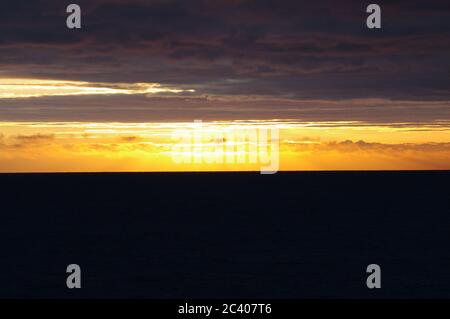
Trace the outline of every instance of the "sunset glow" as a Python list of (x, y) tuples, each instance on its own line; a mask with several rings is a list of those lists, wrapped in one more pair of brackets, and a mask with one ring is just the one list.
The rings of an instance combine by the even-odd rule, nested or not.
[[(163, 123), (95, 123), (71, 122), (1, 122), (0, 127), (0, 147), (1, 151), (0, 168), (2, 172), (58, 172), (137, 171), (228, 171), (258, 170), (258, 163), (176, 163), (173, 159), (174, 146), (179, 142), (173, 139), (177, 132), (189, 132), (194, 124), (189, 122)], [(273, 127), (280, 129), (280, 170), (344, 170), (365, 169), (369, 170), (412, 169), (450, 169), (450, 123), (443, 122), (432, 125), (411, 126), (398, 123), (387, 125), (376, 125), (359, 122), (302, 122), (273, 120), (274, 121), (220, 121), (203, 123), (204, 130), (231, 132), (245, 128)], [(220, 143), (203, 137), (201, 142), (205, 148)], [(238, 151), (235, 147), (233, 153)]]
[[(430, 5), (430, 12), (421, 12), (421, 6), (411, 5), (405, 13), (399, 3), (385, 4), (386, 14), (391, 18), (401, 11), (405, 20), (400, 19), (379, 30), (364, 27), (367, 13), (361, 5), (350, 5), (348, 11), (332, 2), (324, 6), (316, 2), (290, 1), (274, 6), (264, 1), (203, 1), (192, 3), (173, 1), (117, 1), (107, 11), (105, 2), (93, 0), (83, 10), (83, 27), (66, 27), (66, 4), (58, 2), (27, 10), (27, 15), (22, 15), (22, 6), (4, 8), (7, 34), (1, 43), (0, 100), (0, 172), (233, 171), (259, 171), (262, 165), (254, 161), (267, 159), (274, 147), (281, 170), (450, 170), (450, 123), (449, 56), (447, 16), (441, 6)], [(328, 16), (319, 24), (316, 13), (327, 8)], [(263, 136), (270, 131), (274, 133), (266, 151)]]

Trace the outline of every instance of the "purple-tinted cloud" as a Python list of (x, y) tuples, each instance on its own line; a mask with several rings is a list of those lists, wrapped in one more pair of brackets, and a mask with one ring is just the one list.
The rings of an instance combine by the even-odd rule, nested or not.
[[(159, 0), (155, 1), (133, 0), (78, 0), (83, 12), (81, 30), (70, 30), (65, 27), (65, 3), (61, 1), (37, 0), (5, 0), (0, 3), (0, 25), (3, 31), (0, 37), (0, 68), (2, 76), (80, 80), (94, 82), (148, 82), (196, 88), (196, 103), (203, 105), (203, 96), (227, 96), (231, 98), (254, 96), (267, 99), (268, 114), (282, 114), (286, 116), (309, 116), (304, 110), (304, 100), (340, 100), (376, 98), (401, 101), (439, 101), (439, 107), (431, 107), (424, 102), (419, 112), (415, 107), (410, 113), (385, 105), (375, 111), (353, 106), (340, 115), (334, 112), (328, 113), (317, 105), (312, 114), (327, 117), (377, 117), (379, 113), (388, 118), (448, 118), (448, 104), (450, 91), (450, 2), (442, 0), (419, 1), (415, 0), (378, 1), (383, 10), (381, 30), (368, 30), (365, 25), (366, 15), (364, 2), (353, 0), (332, 1), (268, 0)], [(100, 114), (94, 105), (110, 103), (113, 109), (115, 103), (144, 106), (146, 114), (155, 114), (155, 102), (144, 97), (102, 98), (86, 102), (94, 108), (90, 112)], [(231, 108), (209, 101), (207, 116), (239, 116), (248, 112), (248, 102), (237, 103)], [(166, 118), (186, 117), (182, 109), (190, 114), (191, 102), (166, 99)], [(0, 102), (0, 119), (31, 116), (13, 102)], [(57, 110), (52, 107), (54, 100), (16, 102), (21, 105), (36, 105), (46, 102), (48, 111), (35, 116), (52, 118), (59, 117), (62, 109)], [(299, 100), (286, 113), (284, 104), (271, 102), (280, 99)], [(261, 116), (260, 103), (251, 105), (255, 116)], [(67, 105), (80, 102), (76, 100), (63, 102)], [(118, 119), (126, 115), (119, 112)]]

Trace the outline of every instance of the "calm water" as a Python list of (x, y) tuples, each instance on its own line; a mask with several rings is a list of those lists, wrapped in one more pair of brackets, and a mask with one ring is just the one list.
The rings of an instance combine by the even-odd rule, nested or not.
[[(238, 298), (393, 297), (450, 297), (450, 172), (310, 172), (306, 173), (280, 173), (270, 177), (253, 173), (187, 174), (0, 174), (1, 214), (0, 233), (2, 245), (0, 252), (0, 297), (100, 297), (201, 298), (228, 297)], [(365, 288), (366, 266), (372, 262), (382, 266), (382, 289), (372, 291)], [(66, 288), (66, 266), (73, 262), (82, 267), (82, 289), (74, 291)]]

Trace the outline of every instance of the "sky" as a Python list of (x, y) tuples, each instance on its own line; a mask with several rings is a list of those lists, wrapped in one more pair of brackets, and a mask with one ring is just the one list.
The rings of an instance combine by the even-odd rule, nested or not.
[[(403, 169), (450, 169), (450, 2), (446, 0), (408, 0), (375, 1), (382, 9), (382, 29), (368, 29), (366, 8), (371, 2), (352, 0), (291, 1), (287, 0), (79, 0), (70, 2), (42, 0), (3, 0), (0, 6), (0, 172), (63, 171), (130, 171), (255, 170), (256, 165), (234, 164), (175, 163), (169, 155), (174, 143), (173, 135), (200, 119), (209, 130), (217, 132), (245, 127), (252, 131), (269, 126), (279, 129), (280, 170)], [(66, 28), (66, 6), (75, 1), (82, 9), (82, 29)]]

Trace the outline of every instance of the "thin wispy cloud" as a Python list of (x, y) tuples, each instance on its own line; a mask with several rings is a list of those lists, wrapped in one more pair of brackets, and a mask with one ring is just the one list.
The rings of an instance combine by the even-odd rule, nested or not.
[(11, 99), (32, 98), (58, 96), (72, 96), (95, 95), (120, 95), (161, 94), (165, 93), (176, 94), (186, 92), (196, 92), (191, 89), (186, 90), (173, 87), (169, 87), (156, 83), (102, 83), (75, 81), (53, 80), (29, 79), (15, 79), (8, 78), (6, 79), (0, 79), (0, 99)]

